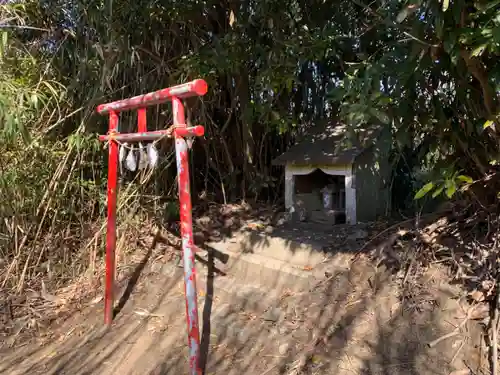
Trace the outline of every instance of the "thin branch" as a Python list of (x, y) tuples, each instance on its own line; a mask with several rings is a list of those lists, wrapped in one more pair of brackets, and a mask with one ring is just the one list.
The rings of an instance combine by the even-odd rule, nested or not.
[(461, 330), (471, 318), (474, 311), (477, 305), (472, 305), (468, 310), (466, 316), (458, 326), (452, 331), (428, 343), (428, 346), (431, 348), (435, 346), (440, 343), (440, 342), (455, 336), (459, 334)]
[(1, 24), (0, 27), (0, 29), (23, 29), (41, 31), (47, 32), (51, 31), (50, 29), (46, 29), (35, 27), (29, 26), (15, 25), (11, 25)]
[(499, 307), (500, 291), (497, 285), (493, 309), (493, 316), (490, 322), (490, 331), (491, 359), (491, 363), (492, 375), (498, 375), (498, 332), (500, 321), (499, 311)]

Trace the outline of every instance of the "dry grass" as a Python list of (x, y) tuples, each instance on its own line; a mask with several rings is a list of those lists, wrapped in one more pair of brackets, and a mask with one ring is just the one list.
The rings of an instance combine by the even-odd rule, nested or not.
[(393, 226), (382, 235), (378, 235), (373, 238), (373, 242), (378, 242), (373, 256), (376, 260), (396, 272), (402, 285), (401, 299), (408, 301), (414, 300), (416, 308), (422, 305), (422, 298), (433, 304), (432, 297), (425, 293), (426, 284), (418, 281), (429, 266), (438, 264), (448, 268), (450, 281), (462, 286), (462, 294), (454, 296), (471, 304), (465, 312), (462, 323), (446, 334), (427, 344), (431, 347), (442, 341), (463, 333), (467, 322), (473, 320), (480, 322), (484, 327), (490, 351), (490, 364), (492, 373), (497, 375), (499, 317), (500, 273), (499, 261), (500, 251), (498, 244), (500, 237), (500, 226), (497, 203), (486, 205), (477, 200), (458, 201), (449, 205), (446, 210), (425, 217), (407, 221)]

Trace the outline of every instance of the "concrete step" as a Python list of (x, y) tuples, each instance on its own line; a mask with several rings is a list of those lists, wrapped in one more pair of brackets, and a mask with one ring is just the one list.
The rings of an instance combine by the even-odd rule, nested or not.
[[(207, 268), (197, 263), (197, 285), (200, 307), (202, 309), (206, 298), (210, 298), (211, 300), (230, 304), (238, 311), (248, 310), (257, 314), (262, 314), (279, 305), (283, 297), (294, 293), (291, 289), (275, 288), (266, 286), (255, 280), (251, 283), (248, 278), (235, 277), (230, 274), (222, 275), (214, 275), (210, 276)], [(168, 261), (160, 266), (155, 267), (155, 272), (159, 272), (163, 277), (182, 282), (183, 274), (183, 270)], [(287, 274), (283, 274), (284, 279)]]
[[(350, 261), (352, 254), (338, 254), (333, 258), (326, 258), (325, 254), (306, 244), (291, 244), (278, 237), (266, 237), (258, 234), (260, 240), (256, 240), (252, 233), (238, 238), (218, 243), (209, 243), (207, 249), (201, 257), (208, 261), (210, 254), (213, 254), (215, 267), (242, 284), (262, 286), (279, 294), (286, 290), (297, 291), (309, 290), (319, 280), (324, 278), (326, 269), (329, 273), (336, 272), (344, 272), (349, 269)], [(202, 269), (207, 268), (198, 261), (197, 266)], [(246, 251), (251, 246), (252, 252)]]
[(238, 253), (245, 254), (263, 255), (270, 259), (278, 260), (299, 267), (313, 267), (323, 262), (327, 255), (323, 250), (321, 244), (313, 241), (301, 242), (295, 240), (274, 235), (255, 231), (241, 232), (237, 233), (232, 237), (219, 242), (206, 244), (210, 247), (222, 252)]
[(275, 228), (268, 234), (267, 230), (243, 230), (235, 233), (230, 237), (218, 242), (208, 242), (199, 247), (197, 267), (203, 269), (210, 263), (209, 259), (213, 259), (216, 269), (225, 274), (234, 278), (243, 284), (258, 285), (280, 292), (286, 289), (297, 290), (302, 290), (310, 288), (318, 278), (324, 277), (326, 266), (331, 273), (331, 267), (346, 270), (349, 266), (352, 254), (336, 254), (333, 260), (331, 254), (326, 253), (322, 247), (325, 242), (324, 238), (320, 241), (314, 240), (315, 232), (311, 230), (305, 232), (292, 228), (287, 230)]

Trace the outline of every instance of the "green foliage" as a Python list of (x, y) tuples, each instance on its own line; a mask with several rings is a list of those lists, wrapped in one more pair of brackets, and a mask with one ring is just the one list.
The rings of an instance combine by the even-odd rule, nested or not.
[(356, 2), (368, 15), (365, 19), (366, 27), (358, 32), (359, 39), (356, 57), (347, 63), (346, 75), (341, 84), (330, 93), (332, 100), (341, 100), (340, 115), (347, 123), (361, 127), (370, 122), (392, 123), (396, 159), (403, 157), (406, 165), (405, 176), (396, 174), (395, 178), (407, 178), (408, 174), (417, 176), (421, 170), (434, 171), (453, 166), (449, 176), (426, 184), (416, 193), (415, 198), (420, 199), (432, 190), (434, 198), (442, 194), (451, 199), (462, 183), (469, 183), (467, 178), (456, 171), (462, 170), (474, 178), (479, 177), (488, 172), (490, 160), (495, 159), (499, 152), (499, 140), (493, 125), (498, 124), (500, 81), (499, 49), (500, 45), (500, 9), (496, 0), (472, 4), (463, 0), (455, 1), (422, 0), (424, 1), (362, 3)]
[[(202, 76), (209, 84), (209, 94), (202, 99), (188, 101), (192, 122), (206, 125), (207, 137), (194, 145), (192, 170), (196, 172), (193, 189), (213, 190), (220, 199), (250, 196), (278, 195), (280, 175), (270, 168), (271, 161), (315, 124), (340, 120), (356, 130), (378, 123), (392, 128), (393, 182), (403, 181), (401, 202), (427, 196), (452, 198), (469, 184), (489, 172), (500, 154), (498, 137), (500, 77), (500, 12), (497, 0), (472, 3), (461, 0), (362, 1), (289, 1), (229, 2), (189, 0), (182, 2), (117, 0), (109, 2), (100, 1), (27, 0), (0, 5), (0, 80), (0, 152), (0, 193), (8, 198), (3, 210), (22, 221), (24, 230), (35, 227), (54, 232), (56, 228), (80, 229), (83, 221), (97, 218), (104, 202), (105, 154), (95, 135), (106, 132), (106, 118), (94, 116), (96, 104), (156, 90)], [(168, 188), (175, 185), (175, 164), (168, 164), (154, 173), (154, 183), (139, 188), (151, 196), (174, 194)], [(148, 124), (161, 129), (171, 120), (161, 115), (166, 108), (148, 108)], [(120, 127), (134, 130), (136, 117), (122, 113)]]
[[(376, 122), (392, 125), (396, 149), (405, 150), (412, 163), (410, 170), (439, 168), (440, 164), (458, 157), (462, 161), (457, 166), (477, 177), (498, 150), (497, 142), (484, 142), (496, 120), (496, 98), (484, 98), (485, 93), (495, 94), (498, 81), (499, 16), (495, 1), (483, 2), (471, 8), (464, 0), (451, 2), (435, 0), (401, 2), (315, 1), (313, 5), (298, 1), (265, 1), (250, 5), (246, 3), (228, 3), (226, 7), (215, 1), (159, 2), (147, 1), (140, 4), (125, 0), (108, 3), (93, 0), (82, 3), (73, 3), (70, 9), (64, 1), (30, 1), (4, 7), (6, 14), (17, 19), (17, 25), (28, 25), (34, 29), (2, 33), (2, 52), (9, 43), (9, 51), (3, 54), (16, 78), (5, 82), (16, 83), (33, 92), (33, 86), (26, 85), (27, 77), (45, 92), (26, 96), (18, 113), (27, 113), (41, 105), (51, 107), (50, 97), (64, 102), (66, 114), (83, 107), (81, 114), (85, 120), (97, 102), (133, 95), (201, 76), (210, 83), (210, 93), (200, 117), (209, 125), (209, 135), (216, 139), (222, 135), (234, 139), (234, 149), (224, 151), (219, 160), (227, 159), (224, 166), (233, 171), (229, 159), (244, 171), (245, 178), (251, 181), (255, 172), (245, 161), (246, 157), (258, 169), (263, 169), (276, 152), (269, 153), (263, 158), (258, 147), (267, 137), (303, 131), (297, 124), (337, 115), (355, 129)], [(5, 109), (6, 134), (28, 135), (22, 128), (29, 121)], [(64, 134), (70, 133), (80, 126), (78, 121), (63, 121)], [(208, 147), (211, 153), (219, 153), (225, 146), (213, 141)], [(485, 89), (478, 67), (484, 67), (490, 87)], [(49, 69), (41, 68), (40, 61), (50, 61)], [(46, 85), (51, 84), (53, 89), (36, 82), (41, 76)], [(247, 150), (245, 158), (237, 156), (241, 149)], [(19, 92), (21, 88), (13, 85), (9, 91)], [(35, 30), (55, 30), (44, 34)], [(224, 113), (214, 113), (224, 107)]]
[(423, 186), (420, 190), (418, 190), (414, 197), (415, 200), (418, 200), (428, 195), (428, 193), (432, 192), (432, 198), (435, 198), (443, 194), (450, 200), (461, 188), (468, 186), (473, 183), (473, 179), (471, 177), (461, 174), (457, 171), (453, 171), (453, 169), (447, 169), (444, 174), (442, 178), (437, 180), (433, 182), (429, 182)]
[[(45, 239), (48, 234), (48, 241), (58, 241), (62, 235), (49, 236), (54, 233), (68, 233), (82, 227), (86, 221), (99, 215), (98, 204), (102, 202), (102, 188), (98, 185), (103, 173), (101, 155), (102, 145), (98, 145), (94, 134), (84, 133), (81, 124), (75, 123), (73, 105), (66, 86), (60, 80), (61, 67), (57, 66), (56, 59), (40, 35), (45, 28), (36, 26), (37, 20), (30, 19), (31, 10), (41, 5), (29, 2), (0, 4), (0, 24), (10, 26), (0, 29), (0, 145), (0, 194), (2, 201), (0, 208), (0, 257), (3, 263), (17, 261), (17, 270), (23, 262), (33, 262), (24, 272), (12, 274), (12, 270), (4, 274), (3, 285), (21, 287), (26, 280), (39, 271), (36, 267), (48, 256), (69, 259), (63, 247), (58, 247), (49, 253), (45, 252)], [(27, 245), (31, 246), (31, 252), (15, 253)], [(71, 126), (80, 130), (72, 134)]]

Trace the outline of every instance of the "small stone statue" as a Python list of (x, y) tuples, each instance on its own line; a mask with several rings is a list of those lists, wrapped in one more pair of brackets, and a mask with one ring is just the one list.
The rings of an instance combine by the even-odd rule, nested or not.
[(308, 221), (308, 213), (305, 207), (299, 207), (298, 212), (298, 218), (300, 222), (304, 222)]
[(301, 222), (305, 222), (308, 221), (309, 217), (307, 210), (304, 206), (303, 202), (302, 201), (298, 201), (296, 205), (295, 205), (290, 208), (290, 212), (294, 220), (297, 220)]
[(332, 195), (333, 191), (330, 186), (326, 186), (321, 190), (323, 201), (323, 208), (326, 210), (324, 211), (328, 211), (332, 209)]

